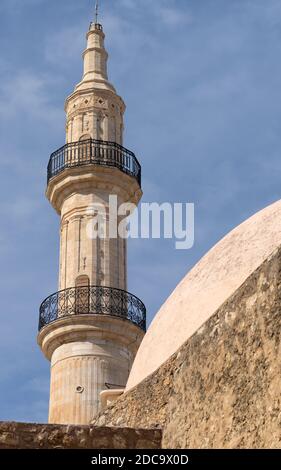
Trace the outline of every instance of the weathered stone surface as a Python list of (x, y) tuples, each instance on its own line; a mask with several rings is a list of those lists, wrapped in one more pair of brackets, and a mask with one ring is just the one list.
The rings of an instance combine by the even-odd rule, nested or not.
[(120, 429), (116, 428), (85, 426), (44, 425), (40, 424), (32, 424), (9, 422), (0, 422), (0, 449), (52, 449), (56, 448), (69, 449), (150, 449), (157, 449), (161, 448), (161, 431), (150, 429), (134, 429), (124, 428)]
[(103, 413), (94, 420), (95, 425), (142, 427), (163, 427), (163, 448), (281, 448), (281, 416), (280, 399), (281, 381), (280, 377), (281, 367), (280, 332), (281, 322), (281, 247), (268, 258), (216, 312), (175, 354), (154, 373), (120, 398)]

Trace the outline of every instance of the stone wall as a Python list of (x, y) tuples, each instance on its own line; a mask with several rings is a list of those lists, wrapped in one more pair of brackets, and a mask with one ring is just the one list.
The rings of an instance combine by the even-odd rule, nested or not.
[(170, 448), (281, 448), (281, 411), (280, 407), (281, 371), (280, 331), (281, 323), (281, 249), (273, 253), (190, 339), (163, 365), (135, 388), (128, 392), (96, 418), (92, 424), (98, 425), (139, 427), (143, 428), (158, 427), (163, 428), (163, 436), (162, 447)]
[(157, 449), (161, 448), (161, 432), (158, 430), (150, 430), (146, 429), (142, 430), (122, 428), (123, 429), (83, 426), (44, 425), (8, 422), (0, 422), (0, 449), (82, 449)]

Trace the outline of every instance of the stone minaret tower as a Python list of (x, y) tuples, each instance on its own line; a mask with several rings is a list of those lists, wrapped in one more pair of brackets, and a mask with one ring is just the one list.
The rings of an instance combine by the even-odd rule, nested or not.
[(105, 236), (93, 237), (87, 228), (97, 221), (95, 209), (100, 205), (105, 208), (104, 221), (108, 224), (110, 195), (116, 196), (117, 207), (126, 202), (137, 204), (142, 196), (141, 185), (141, 168), (134, 154), (123, 147), (123, 119), (125, 104), (107, 77), (107, 53), (104, 47), (104, 35), (102, 26), (95, 21), (90, 26), (87, 36), (87, 47), (83, 54), (84, 66), (83, 78), (66, 101), (66, 144), (51, 155), (48, 167), (48, 181), (46, 195), (61, 220), (60, 245), (59, 291), (46, 299), (40, 307), (40, 316), (38, 342), (46, 358), (51, 361), (51, 376), (49, 418), (49, 423), (74, 424), (88, 424), (100, 408), (100, 392), (110, 389), (121, 389), (125, 386), (132, 363), (145, 331), (145, 307), (137, 297), (127, 292), (127, 250), (125, 237), (110, 237), (106, 229)]

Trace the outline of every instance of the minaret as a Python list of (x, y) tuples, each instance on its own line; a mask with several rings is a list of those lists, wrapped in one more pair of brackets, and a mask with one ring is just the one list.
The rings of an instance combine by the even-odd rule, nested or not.
[(104, 35), (102, 26), (96, 22), (91, 23), (87, 36), (87, 47), (83, 54), (84, 70), (82, 80), (66, 100), (66, 144), (51, 155), (48, 167), (48, 181), (46, 195), (61, 220), (60, 243), (59, 291), (46, 299), (40, 307), (38, 343), (47, 359), (51, 361), (51, 373), (49, 422), (61, 424), (87, 424), (100, 409), (100, 393), (108, 389), (122, 389), (126, 384), (132, 363), (144, 334), (146, 312), (143, 303), (135, 296), (127, 292), (127, 240), (123, 237), (110, 237), (107, 229), (104, 237), (90, 237), (88, 227), (97, 222), (95, 207), (105, 206), (104, 220), (108, 224), (110, 195), (117, 197), (117, 207), (126, 202), (137, 204), (142, 196), (141, 185), (141, 168), (134, 154), (123, 147), (123, 119), (125, 104), (108, 80), (107, 71), (107, 53), (104, 47)]

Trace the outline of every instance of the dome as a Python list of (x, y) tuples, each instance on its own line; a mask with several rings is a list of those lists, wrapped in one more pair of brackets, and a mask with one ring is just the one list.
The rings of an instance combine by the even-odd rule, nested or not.
[(271, 254), (281, 243), (281, 199), (273, 204), (258, 212), (233, 230), (214, 246), (191, 270), (179, 284), (158, 312), (150, 326), (141, 344), (135, 359), (127, 384), (126, 390), (131, 389), (156, 370), (188, 340), (242, 284)]

